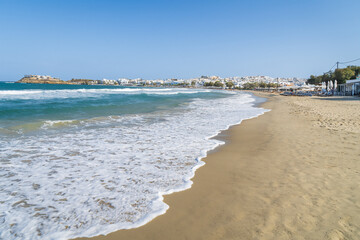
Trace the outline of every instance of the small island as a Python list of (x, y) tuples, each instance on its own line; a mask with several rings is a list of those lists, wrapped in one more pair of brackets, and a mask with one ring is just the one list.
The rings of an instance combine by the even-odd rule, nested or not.
[(81, 79), (73, 79), (66, 81), (62, 80), (59, 78), (55, 78), (48, 75), (24, 75), (24, 77), (20, 79), (17, 83), (22, 83), (43, 84), (59, 84), (80, 85), (118, 85), (120, 84), (116, 81), (108, 80), (103, 80)]
[(28, 83), (45, 84), (68, 84), (68, 83), (64, 81), (59, 79), (60, 78), (55, 78), (50, 76), (34, 75), (25, 75), (23, 78), (16, 82), (21, 83)]

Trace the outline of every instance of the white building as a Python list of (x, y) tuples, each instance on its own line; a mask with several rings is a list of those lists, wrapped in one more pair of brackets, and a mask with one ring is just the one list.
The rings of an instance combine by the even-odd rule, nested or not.
[(338, 84), (339, 90), (340, 95), (348, 95), (352, 96), (356, 95), (360, 95), (360, 74), (357, 78), (357, 79), (350, 80), (346, 80), (346, 83), (344, 84)]
[(119, 78), (118, 81), (119, 84), (122, 85), (129, 85), (129, 79), (123, 78)]

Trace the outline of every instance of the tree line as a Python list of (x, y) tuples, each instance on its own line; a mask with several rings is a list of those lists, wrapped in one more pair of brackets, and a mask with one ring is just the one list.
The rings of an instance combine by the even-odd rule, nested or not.
[(311, 75), (309, 79), (307, 81), (308, 84), (316, 84), (314, 85), (320, 84), (323, 82), (325, 82), (337, 80), (337, 84), (342, 84), (346, 82), (346, 80), (355, 79), (360, 73), (360, 66), (348, 66), (345, 68), (341, 68), (337, 69), (334, 71), (330, 71), (322, 75), (314, 76), (316, 75)]
[(242, 89), (249, 90), (251, 90), (257, 88), (276, 88), (280, 86), (279, 84), (275, 83), (256, 82), (248, 83), (250, 82), (246, 83), (245, 83), (242, 85)]

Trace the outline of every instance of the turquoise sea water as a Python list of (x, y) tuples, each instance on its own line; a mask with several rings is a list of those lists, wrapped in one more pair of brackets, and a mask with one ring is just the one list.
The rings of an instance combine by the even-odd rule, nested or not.
[(39, 84), (3, 83), (0, 82), (0, 127), (10, 129), (20, 129), (22, 124), (39, 123), (50, 120), (76, 120), (107, 116), (116, 116), (129, 114), (148, 113), (160, 110), (170, 110), (195, 98), (214, 98), (227, 96), (219, 92), (195, 91), (184, 91), (180, 89), (175, 90), (156, 88), (136, 88), (109, 86), (62, 85)]
[(209, 151), (223, 142), (210, 138), (223, 130), (246, 119), (258, 116), (267, 110), (254, 107), (254, 97), (249, 94), (218, 90), (167, 88), (145, 88), (105, 86), (44, 85), (34, 84), (0, 83), (0, 239), (65, 239), (83, 236), (92, 236), (109, 233), (113, 231), (141, 226), (166, 211), (168, 207), (162, 200), (163, 195), (189, 188), (196, 169), (204, 164), (201, 159)]

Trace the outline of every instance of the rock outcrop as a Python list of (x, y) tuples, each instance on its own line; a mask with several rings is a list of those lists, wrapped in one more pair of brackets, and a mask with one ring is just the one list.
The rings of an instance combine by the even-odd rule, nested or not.
[(49, 76), (31, 75), (25, 75), (23, 78), (16, 82), (21, 83), (29, 83), (46, 84), (69, 84), (68, 82), (61, 80), (58, 78), (54, 78)]

